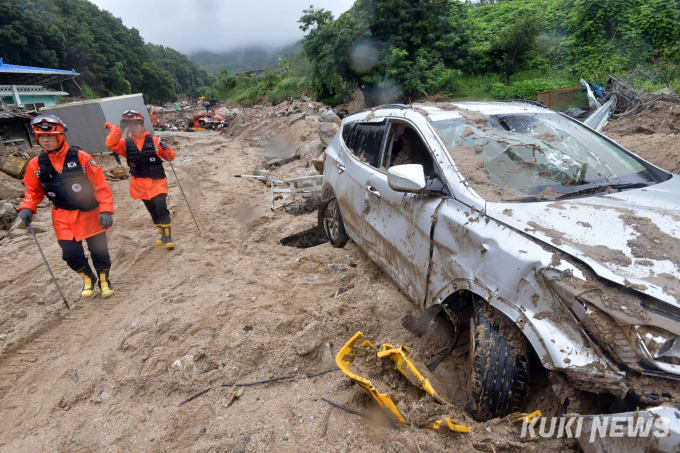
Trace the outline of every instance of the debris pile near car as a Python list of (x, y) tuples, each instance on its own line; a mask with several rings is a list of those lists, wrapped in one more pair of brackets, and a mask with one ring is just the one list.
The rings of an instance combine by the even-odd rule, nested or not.
[[(643, 105), (631, 109), (624, 113), (628, 107), (619, 106), (612, 119), (604, 129), (605, 134), (629, 150), (637, 154), (646, 160), (672, 173), (680, 173), (680, 101), (676, 99), (670, 100), (666, 97), (650, 101)], [(618, 102), (624, 102), (622, 96), (617, 96)]]

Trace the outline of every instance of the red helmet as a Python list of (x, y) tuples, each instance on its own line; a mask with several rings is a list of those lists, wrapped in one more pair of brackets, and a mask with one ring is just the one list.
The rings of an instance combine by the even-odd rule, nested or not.
[(40, 115), (31, 120), (31, 127), (36, 137), (43, 134), (54, 135), (63, 135), (68, 129), (64, 123), (57, 117), (52, 115)]
[(123, 128), (125, 128), (129, 122), (137, 121), (143, 124), (144, 123), (144, 119), (141, 114), (137, 111), (133, 110), (127, 110), (123, 112), (123, 113), (120, 125)]

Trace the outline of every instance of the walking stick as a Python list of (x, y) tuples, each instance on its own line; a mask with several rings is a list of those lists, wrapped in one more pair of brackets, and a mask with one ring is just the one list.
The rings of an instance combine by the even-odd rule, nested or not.
[(40, 246), (36, 236), (33, 230), (31, 225), (28, 225), (28, 228), (32, 235), (39, 250), (41, 255), (54, 283), (57, 288), (60, 295), (66, 307), (66, 308), (70, 310), (70, 307), (65, 298), (61, 289), (60, 288), (52, 271)]
[(197, 222), (190, 205), (186, 196), (183, 190), (182, 186), (176, 173), (173, 164), (171, 163), (173, 162), (168, 159), (174, 175), (178, 183), (180, 189), (187, 205), (194, 221), (199, 232), (200, 234), (200, 229)]

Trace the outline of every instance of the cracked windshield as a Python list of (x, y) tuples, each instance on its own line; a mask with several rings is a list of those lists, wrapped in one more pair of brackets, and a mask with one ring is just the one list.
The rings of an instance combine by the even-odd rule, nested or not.
[(478, 115), (470, 122), (466, 118), (438, 121), (431, 123), (439, 132), (459, 169), (479, 193), (489, 201), (534, 201), (542, 199), (553, 199), (580, 194), (596, 193), (604, 189), (619, 189), (643, 187), (657, 182), (642, 164), (602, 138), (558, 114), (550, 113), (490, 115), (486, 124), (480, 121)]

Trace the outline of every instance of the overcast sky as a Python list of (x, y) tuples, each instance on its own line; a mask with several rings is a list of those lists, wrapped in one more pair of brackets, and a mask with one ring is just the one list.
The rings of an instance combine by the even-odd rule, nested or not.
[(297, 22), (302, 15), (302, 10), (311, 5), (333, 11), (335, 17), (351, 7), (355, 0), (214, 0), (167, 0), (163, 2), (147, 0), (89, 0), (103, 9), (108, 10), (115, 16), (121, 18), (125, 26), (137, 28), (145, 41), (170, 47), (185, 53), (200, 50), (221, 51), (252, 44), (258, 44), (282, 47), (295, 42), (303, 36)]

